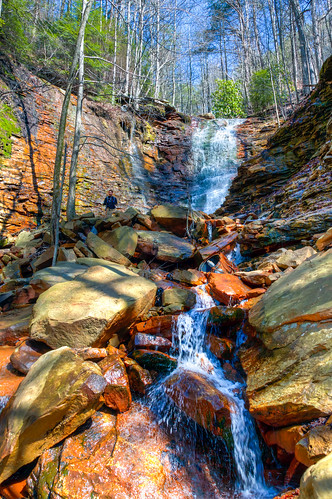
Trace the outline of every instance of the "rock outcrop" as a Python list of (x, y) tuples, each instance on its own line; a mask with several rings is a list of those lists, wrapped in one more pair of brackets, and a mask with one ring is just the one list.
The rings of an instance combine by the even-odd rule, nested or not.
[(106, 384), (102, 376), (100, 368), (95, 364), (84, 360), (71, 349), (65, 347), (45, 354), (34, 364), (14, 395), (0, 416), (0, 429), (2, 440), (0, 447), (1, 462), (0, 467), (0, 484), (22, 466), (31, 462), (45, 450), (51, 447), (73, 432), (90, 417), (101, 404), (100, 397)]
[(157, 289), (154, 283), (137, 275), (124, 267), (115, 265), (109, 268), (98, 266), (93, 266), (73, 281), (54, 285), (40, 296), (33, 310), (33, 316), (30, 327), (30, 335), (32, 339), (44, 342), (52, 348), (58, 348), (62, 346), (83, 347), (104, 345), (111, 337), (117, 346), (119, 342), (117, 334), (127, 327), (154, 304)]
[(253, 213), (267, 221), (258, 234), (253, 230), (242, 237), (243, 248), (250, 251), (306, 239), (314, 234), (325, 231), (332, 225), (331, 198), (331, 143), (330, 138), (332, 123), (331, 119), (332, 107), (332, 91), (331, 86), (332, 56), (323, 64), (318, 85), (291, 117), (269, 140), (268, 147), (248, 161), (241, 165), (224, 204), (218, 214), (238, 214)]
[(256, 330), (264, 345), (255, 345), (241, 354), (241, 362), (247, 374), (247, 392), (250, 404), (250, 411), (255, 418), (269, 425), (277, 427), (309, 421), (317, 417), (329, 415), (332, 411), (330, 382), (332, 359), (332, 313), (331, 288), (332, 250), (319, 254), (304, 262), (295, 270), (276, 281), (249, 313), (249, 321)]
[[(190, 158), (190, 118), (177, 112), (169, 105), (142, 98), (138, 110), (93, 101), (85, 98), (83, 108), (83, 134), (92, 138), (80, 150), (78, 169), (77, 198), (77, 211), (81, 213), (97, 209), (100, 214), (104, 211), (102, 205), (107, 189), (112, 187), (122, 207), (133, 204), (144, 210), (170, 200), (170, 189), (172, 193), (172, 202), (176, 203), (187, 200), (186, 184), (190, 174), (187, 164)], [(14, 233), (25, 227), (32, 227), (49, 216), (52, 199), (53, 168), (55, 158), (57, 131), (63, 99), (63, 90), (35, 76), (22, 66), (16, 66), (10, 61), (2, 58), (0, 66), (0, 79), (2, 88), (7, 94), (7, 101), (17, 118), (20, 132), (12, 138), (12, 153), (10, 158), (1, 159), (0, 193), (1, 197), (0, 215), (1, 234)], [(73, 142), (76, 96), (72, 95), (69, 108), (66, 138), (69, 145)], [(65, 196), (68, 188), (68, 180), (66, 176)], [(70, 163), (71, 151), (69, 147), (68, 158)]]

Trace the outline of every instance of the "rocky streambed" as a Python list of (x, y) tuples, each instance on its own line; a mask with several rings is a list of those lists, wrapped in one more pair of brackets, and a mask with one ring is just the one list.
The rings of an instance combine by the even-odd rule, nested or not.
[[(332, 450), (331, 411), (331, 276), (332, 266), (331, 231), (312, 238), (310, 243), (280, 249), (238, 264), (235, 249), (245, 228), (240, 221), (229, 217), (216, 218), (170, 205), (158, 205), (145, 215), (133, 208), (115, 212), (107, 219), (89, 213), (61, 226), (61, 242), (56, 266), (50, 267), (53, 254), (47, 225), (20, 233), (1, 253), (0, 393), (1, 397), (0, 481), (2, 497), (124, 498), (215, 497), (273, 497), (289, 489), (285, 497), (327, 497), (331, 479), (329, 461)], [(213, 241), (208, 240), (211, 225)], [(191, 233), (187, 234), (189, 216)]]

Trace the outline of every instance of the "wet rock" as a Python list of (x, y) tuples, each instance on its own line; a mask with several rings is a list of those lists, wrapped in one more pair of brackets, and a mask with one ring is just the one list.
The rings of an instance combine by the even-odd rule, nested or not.
[(326, 425), (324, 426), (319, 426), (312, 429), (300, 440), (296, 443), (295, 450), (295, 456), (298, 461), (309, 467), (328, 455), (332, 452), (332, 429), (330, 425)]
[(0, 349), (0, 414), (4, 408), (11, 397), (16, 391), (20, 383), (24, 379), (22, 375), (14, 370), (10, 362), (10, 357), (14, 351), (14, 347), (6, 346), (1, 346)]
[(36, 272), (31, 279), (30, 284), (36, 292), (40, 294), (48, 289), (52, 286), (56, 284), (65, 282), (70, 281), (87, 270), (85, 266), (76, 263), (70, 262), (59, 262), (53, 267), (46, 268)]
[(215, 435), (222, 436), (224, 431), (230, 428), (231, 421), (230, 416), (231, 411), (230, 404), (227, 398), (212, 385), (204, 375), (188, 371), (177, 371), (165, 381), (165, 392), (183, 412), (197, 423)]
[(89, 249), (93, 251), (96, 255), (99, 258), (122, 265), (126, 266), (130, 265), (130, 261), (127, 258), (114, 248), (105, 242), (99, 237), (91, 232), (87, 235), (86, 243)]
[(227, 234), (216, 240), (213, 243), (198, 250), (198, 254), (203, 261), (215, 254), (225, 250), (233, 244), (235, 243), (238, 237), (238, 232), (232, 232)]
[(300, 499), (330, 499), (332, 487), (332, 453), (331, 453), (316, 464), (310, 467), (304, 474), (301, 480), (300, 489)]
[(210, 334), (207, 338), (207, 343), (212, 354), (216, 356), (218, 359), (223, 360), (230, 358), (235, 347), (235, 343), (226, 338), (220, 338)]
[(195, 253), (195, 247), (187, 241), (176, 236), (165, 232), (143, 231), (137, 231), (138, 239), (137, 251), (142, 257), (155, 258), (160, 261), (171, 262), (179, 262), (191, 259)]
[(33, 340), (28, 339), (22, 340), (15, 349), (10, 358), (11, 363), (16, 370), (23, 374), (27, 374), (30, 369), (35, 362), (45, 353), (49, 351), (49, 347), (42, 343)]
[(208, 277), (208, 287), (207, 289), (213, 298), (226, 305), (230, 305), (252, 297), (258, 296), (266, 291), (262, 288), (252, 289), (247, 286), (236, 276), (228, 274), (211, 273)]
[(135, 350), (132, 354), (132, 356), (136, 362), (140, 364), (144, 369), (153, 370), (159, 372), (169, 372), (177, 367), (177, 360), (174, 358), (162, 352), (148, 350), (141, 349)]
[(181, 310), (188, 310), (194, 306), (196, 302), (196, 294), (190, 290), (178, 288), (170, 288), (165, 290), (164, 291), (162, 297), (162, 303), (163, 307), (175, 305), (179, 305), (181, 308)]
[(197, 214), (193, 213), (190, 217), (188, 213), (188, 209), (178, 206), (170, 204), (156, 206), (151, 210), (151, 214), (159, 225), (172, 232), (176, 235), (182, 237), (186, 235), (187, 223), (189, 227), (193, 221), (199, 218)]
[(201, 285), (206, 283), (206, 277), (204, 273), (197, 270), (191, 269), (185, 270), (177, 269), (171, 273), (172, 280), (178, 282), (195, 286)]
[(17, 340), (29, 334), (29, 326), (32, 313), (32, 306), (28, 306), (20, 309), (15, 309), (15, 310), (4, 313), (0, 316), (0, 345), (15, 345), (17, 342)]
[(326, 248), (331, 245), (332, 241), (332, 227), (328, 229), (325, 234), (318, 238), (316, 242), (316, 246), (319, 251), (323, 251)]
[(104, 241), (114, 248), (119, 252), (127, 257), (133, 256), (135, 252), (137, 244), (138, 237), (136, 231), (130, 227), (123, 226), (110, 231), (106, 231), (98, 236)]
[(211, 308), (209, 313), (208, 320), (208, 326), (214, 326), (219, 328), (226, 327), (242, 323), (245, 316), (245, 313), (243, 309), (234, 307), (216, 306)]
[(104, 401), (107, 406), (117, 411), (122, 412), (129, 410), (132, 400), (128, 377), (126, 371), (125, 366), (119, 355), (113, 354), (102, 360), (99, 364), (101, 368), (107, 384), (104, 391)]
[(80, 428), (79, 432), (68, 437), (61, 445), (45, 451), (42, 455), (28, 480), (29, 495), (36, 495), (42, 498), (47, 497), (51, 499), (90, 499), (93, 495), (101, 499), (117, 498), (130, 499), (166, 499), (172, 497), (181, 499), (199, 497), (214, 497), (215, 485), (207, 475), (201, 456), (195, 455), (195, 464), (191, 466), (183, 462), (172, 440), (162, 429), (158, 421), (149, 410), (134, 402), (129, 411), (115, 416), (105, 411), (95, 413), (92, 417), (90, 425)]
[(314, 255), (317, 252), (309, 246), (304, 247), (294, 251), (292, 250), (288, 250), (281, 255), (276, 261), (276, 263), (280, 269), (286, 269), (290, 267), (296, 268), (297, 267), (306, 260)]
[(147, 389), (153, 382), (152, 378), (148, 370), (143, 368), (134, 360), (126, 356), (123, 360), (126, 368), (131, 390), (135, 392), (140, 394), (145, 395)]
[(155, 335), (152, 335), (144, 333), (136, 333), (132, 339), (130, 343), (130, 349), (147, 349), (156, 350), (164, 352), (168, 352), (172, 347), (172, 342), (165, 338), (160, 337)]
[(268, 446), (277, 445), (283, 449), (289, 454), (294, 454), (297, 442), (303, 438), (305, 431), (303, 425), (292, 426), (283, 428), (270, 430), (264, 435), (264, 439)]
[(171, 315), (165, 315), (163, 316), (158, 316), (152, 317), (146, 321), (135, 324), (134, 328), (134, 332), (142, 333), (160, 336), (172, 341), (172, 330), (173, 326), (177, 321), (177, 316)]
[(65, 345), (74, 347), (103, 346), (110, 338), (119, 345), (117, 334), (153, 306), (157, 289), (154, 283), (138, 276), (124, 267), (116, 265), (112, 269), (98, 266), (90, 268), (76, 280), (54, 285), (40, 296), (33, 310), (33, 316), (30, 327), (30, 334), (32, 339), (44, 342), (52, 348), (58, 348)]
[(4, 481), (22, 466), (31, 462), (45, 450), (51, 447), (73, 432), (93, 414), (100, 404), (100, 398), (105, 386), (105, 382), (102, 376), (100, 368), (94, 363), (84, 361), (69, 348), (64, 347), (57, 350), (46, 353), (34, 364), (5, 409), (0, 416), (0, 428), (3, 438), (0, 447), (1, 462), (0, 467), (0, 482)]

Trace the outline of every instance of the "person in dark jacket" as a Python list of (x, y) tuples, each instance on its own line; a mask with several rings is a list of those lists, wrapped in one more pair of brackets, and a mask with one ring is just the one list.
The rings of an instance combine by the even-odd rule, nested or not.
[(106, 215), (110, 215), (116, 208), (118, 201), (117, 203), (117, 198), (113, 195), (113, 191), (111, 190), (109, 190), (108, 195), (105, 199), (103, 204), (105, 207), (106, 211)]

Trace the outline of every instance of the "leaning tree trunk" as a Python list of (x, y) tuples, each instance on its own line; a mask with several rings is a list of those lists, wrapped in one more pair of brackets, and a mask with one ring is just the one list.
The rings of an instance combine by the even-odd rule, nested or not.
[(92, 5), (93, 0), (84, 0), (85, 9), (82, 9), (81, 21), (74, 54), (69, 74), (67, 86), (65, 93), (62, 107), (58, 134), (56, 155), (55, 160), (53, 180), (53, 198), (51, 220), (51, 234), (52, 242), (54, 243), (56, 237), (57, 225), (57, 218), (61, 208), (61, 189), (60, 182), (61, 164), (64, 146), (64, 140), (67, 117), (73, 83), (75, 79), (80, 53), (81, 44), (84, 34), (86, 25)]

